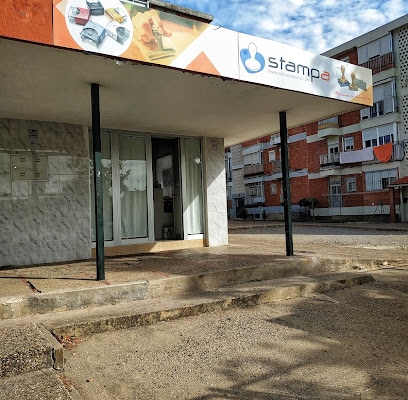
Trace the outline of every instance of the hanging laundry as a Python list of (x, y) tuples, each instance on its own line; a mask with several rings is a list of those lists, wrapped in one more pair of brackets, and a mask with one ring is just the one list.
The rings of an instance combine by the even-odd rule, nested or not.
[(386, 144), (374, 147), (374, 153), (377, 159), (381, 162), (387, 162), (391, 160), (392, 154), (393, 144), (391, 143), (387, 143), (389, 144)]

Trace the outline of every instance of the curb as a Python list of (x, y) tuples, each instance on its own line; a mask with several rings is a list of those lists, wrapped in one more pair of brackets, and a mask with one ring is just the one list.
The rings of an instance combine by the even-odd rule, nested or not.
[(63, 364), (63, 350), (62, 346), (45, 328), (34, 323), (0, 329), (0, 340), (2, 344), (0, 355), (0, 379), (19, 375), (28, 372), (39, 371), (52, 368), (61, 368)]
[(88, 307), (95, 307), (122, 302), (138, 300), (146, 298), (148, 290), (148, 282), (133, 282), (124, 284), (117, 284), (109, 286), (81, 289), (75, 289), (46, 293), (38, 293), (28, 297), (0, 299), (0, 320), (14, 319), (37, 314), (43, 314), (73, 310)]

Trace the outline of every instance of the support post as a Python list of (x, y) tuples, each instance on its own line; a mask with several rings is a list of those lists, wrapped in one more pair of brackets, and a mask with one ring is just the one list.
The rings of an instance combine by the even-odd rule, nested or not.
[(99, 84), (93, 83), (91, 85), (92, 124), (93, 152), (94, 182), (95, 194), (95, 216), (96, 238), (96, 258), (97, 280), (105, 280), (104, 255), (104, 239), (103, 216), (103, 198), (102, 165), (100, 119)]
[(280, 128), (281, 148), (282, 178), (283, 180), (283, 199), (284, 211), (285, 229), (286, 251), (286, 256), (293, 256), (293, 246), (292, 223), (291, 201), (290, 188), (289, 169), (288, 146), (288, 132), (287, 127), (286, 112), (283, 111), (279, 113)]
[(389, 187), (389, 191), (390, 207), (390, 222), (393, 223), (397, 222), (396, 214), (395, 209), (395, 188), (393, 187)]

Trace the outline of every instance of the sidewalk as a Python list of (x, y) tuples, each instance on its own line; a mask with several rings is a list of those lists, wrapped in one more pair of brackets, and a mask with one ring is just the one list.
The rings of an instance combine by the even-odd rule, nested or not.
[[(408, 232), (408, 222), (398, 223), (389, 223), (367, 222), (341, 222), (337, 223), (329, 222), (293, 222), (293, 226), (318, 226), (343, 228), (366, 229), (388, 231), (404, 231)], [(229, 231), (233, 231), (237, 229), (245, 229), (257, 227), (270, 227), (284, 225), (284, 221), (254, 221), (237, 219), (237, 220), (228, 220), (229, 227)]]

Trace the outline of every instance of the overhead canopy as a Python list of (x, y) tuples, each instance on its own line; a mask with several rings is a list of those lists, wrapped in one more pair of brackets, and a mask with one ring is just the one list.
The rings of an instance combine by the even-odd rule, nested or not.
[[(103, 4), (96, 2), (96, 10), (84, 0), (35, 0), (27, 0), (21, 6), (26, 10), (27, 18), (20, 21), (21, 25), (0, 25), (0, 34), (12, 39), (0, 39), (0, 117), (51, 121), (91, 125), (90, 84), (96, 83), (100, 85), (101, 124), (103, 128), (150, 132), (156, 134), (203, 136), (224, 138), (227, 146), (279, 131), (279, 112), (286, 111), (289, 128), (372, 105), (372, 77), (371, 70), (311, 53), (272, 41), (213, 26), (184, 16), (146, 8), (128, 0), (105, 0)], [(140, 35), (150, 28), (152, 38)], [(40, 19), (39, 30), (33, 28)], [(37, 1), (42, 4), (40, 13)]]
[(390, 184), (389, 183), (388, 187), (403, 187), (408, 186), (408, 176), (406, 176), (394, 181)]
[(292, 127), (361, 108), (360, 105), (288, 90), (278, 89), (256, 84), (158, 66), (127, 62), (120, 66), (114, 59), (101, 56), (4, 39), (0, 39), (0, 117), (50, 121), (91, 125), (90, 83), (100, 83), (101, 119), (102, 127), (164, 134), (202, 136), (224, 138), (227, 146), (279, 131), (279, 111), (287, 111), (288, 126)]

